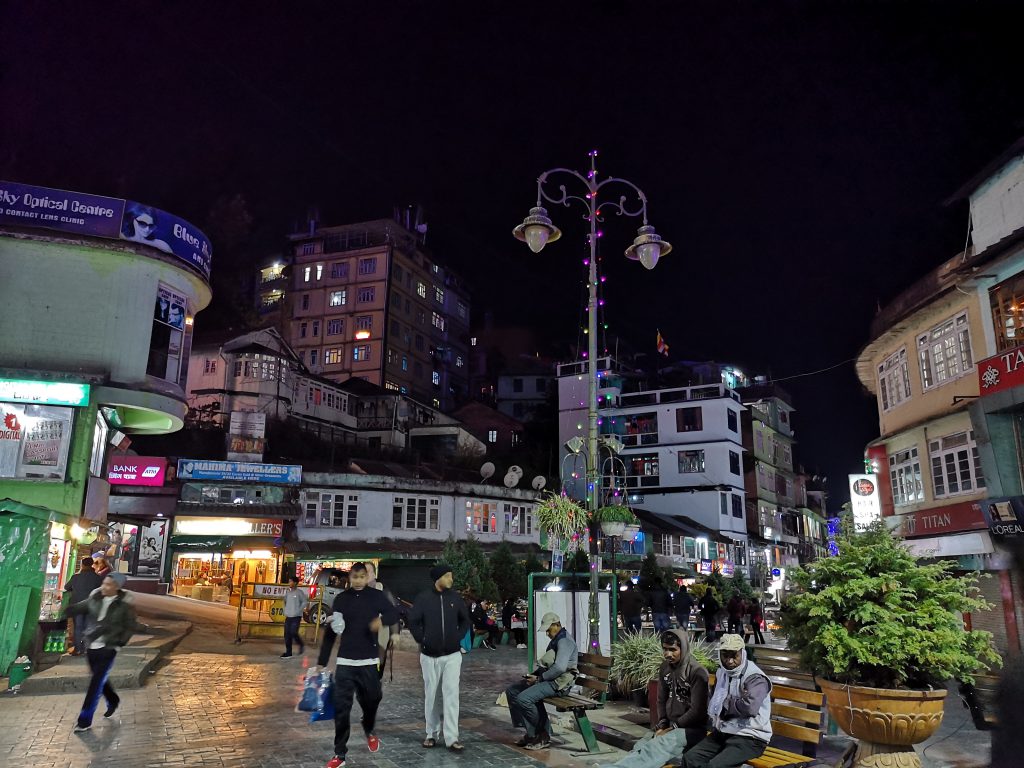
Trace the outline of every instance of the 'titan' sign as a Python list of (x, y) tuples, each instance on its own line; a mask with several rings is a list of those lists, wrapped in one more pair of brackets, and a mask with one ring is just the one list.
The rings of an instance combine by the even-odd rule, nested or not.
[(1018, 386), (1024, 385), (1024, 345), (991, 357), (978, 362), (977, 368), (979, 379), (979, 391), (982, 396), (990, 395), (1003, 390)]

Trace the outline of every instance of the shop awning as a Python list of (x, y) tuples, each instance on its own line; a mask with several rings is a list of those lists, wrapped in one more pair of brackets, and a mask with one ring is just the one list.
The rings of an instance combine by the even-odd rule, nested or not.
[(28, 505), (11, 499), (0, 499), (0, 513), (11, 513), (18, 514), (44, 521), (55, 522), (62, 522), (71, 516), (50, 509)]
[(911, 553), (919, 557), (928, 558), (938, 558), (987, 554), (994, 552), (993, 544), (989, 533), (985, 531), (972, 532), (941, 536), (932, 538), (905, 539), (903, 543)]

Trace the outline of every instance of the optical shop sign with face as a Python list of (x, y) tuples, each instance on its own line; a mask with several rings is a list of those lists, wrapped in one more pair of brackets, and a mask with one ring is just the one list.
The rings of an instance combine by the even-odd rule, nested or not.
[(192, 224), (169, 213), (138, 202), (57, 189), (0, 181), (0, 223), (22, 227), (51, 229), (77, 234), (136, 242), (156, 248), (182, 260), (209, 278), (213, 250), (208, 237)]

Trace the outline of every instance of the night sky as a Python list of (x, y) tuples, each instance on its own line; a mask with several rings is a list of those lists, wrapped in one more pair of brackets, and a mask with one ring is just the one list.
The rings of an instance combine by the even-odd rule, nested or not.
[[(254, 223), (240, 250), (258, 259), (281, 251), (281, 239), (316, 205), (325, 224), (390, 217), (395, 205), (421, 204), (429, 224), (427, 246), (469, 278), (477, 321), (489, 309), (498, 323), (531, 324), (553, 341), (576, 342), (584, 292), (582, 208), (550, 210), (565, 236), (536, 257), (510, 236), (535, 199), (535, 177), (555, 165), (586, 170), (589, 150), (598, 149), (598, 172), (628, 178), (646, 191), (651, 222), (675, 249), (652, 273), (621, 256), (640, 221), (610, 216), (602, 243), (609, 343), (652, 351), (657, 327), (671, 346), (671, 360), (713, 359), (780, 379), (849, 361), (866, 342), (873, 313), (924, 272), (965, 247), (967, 206), (942, 202), (1024, 131), (1019, 32), (1024, 16), (1010, 4), (972, 3), (390, 3), (270, 4), (178, 3), (35, 4), (6, 2), (0, 9), (0, 179), (145, 200), (203, 226), (216, 202), (242, 194)], [(834, 507), (845, 501), (843, 477), (859, 468), (864, 444), (877, 435), (877, 411), (848, 362), (826, 373), (782, 382), (795, 397), (798, 458), (808, 470), (830, 476)], [(214, 272), (225, 247), (214, 239)]]

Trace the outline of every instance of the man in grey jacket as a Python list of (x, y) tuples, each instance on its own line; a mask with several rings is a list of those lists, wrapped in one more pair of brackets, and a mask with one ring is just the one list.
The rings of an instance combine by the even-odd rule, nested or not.
[(523, 680), (508, 687), (505, 691), (514, 727), (525, 727), (526, 733), (515, 745), (531, 750), (544, 749), (550, 747), (550, 724), (544, 702), (545, 698), (563, 693), (571, 687), (577, 674), (578, 654), (577, 645), (562, 626), (560, 617), (551, 611), (542, 616), (540, 627), (550, 638), (545, 654), (538, 660), (540, 666), (533, 674), (524, 676)]
[(300, 656), (304, 651), (304, 643), (299, 633), (303, 612), (309, 600), (307, 590), (303, 588), (298, 588), (298, 580), (293, 576), (288, 579), (288, 588), (285, 592), (284, 599), (284, 631), (285, 651), (280, 658), (292, 658), (292, 650), (293, 640), (298, 644)]
[(770, 692), (773, 687), (767, 676), (756, 664), (748, 660), (743, 639), (739, 634), (724, 634), (719, 644), (720, 666), (716, 674), (716, 684), (710, 700), (708, 712), (712, 728), (711, 733), (683, 754), (683, 768), (737, 768), (764, 753), (772, 737)]

